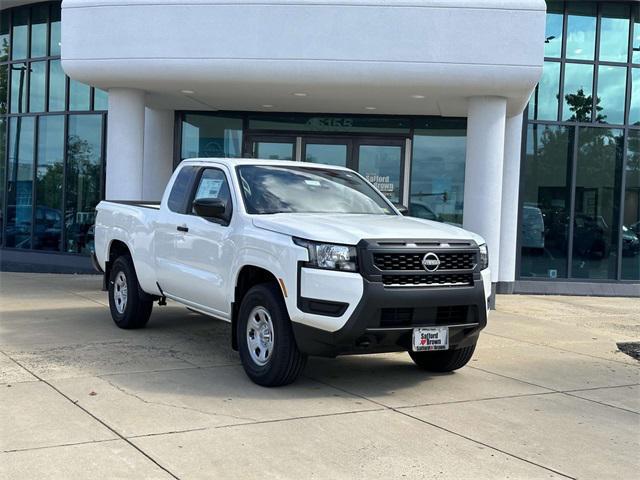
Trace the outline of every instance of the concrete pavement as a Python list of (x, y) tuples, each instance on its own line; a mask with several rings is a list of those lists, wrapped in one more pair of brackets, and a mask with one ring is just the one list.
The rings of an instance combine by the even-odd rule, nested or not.
[(635, 478), (640, 470), (640, 363), (617, 350), (616, 341), (640, 341), (640, 299), (500, 296), (471, 364), (456, 373), (443, 375), (426, 374), (415, 368), (405, 353), (310, 360), (302, 378), (294, 385), (276, 389), (258, 388), (247, 379), (229, 343), (230, 325), (189, 312), (174, 304), (155, 309), (147, 329), (136, 331), (118, 330), (111, 321), (99, 277), (1, 273), (0, 278), (0, 478), (219, 478), (328, 478)]

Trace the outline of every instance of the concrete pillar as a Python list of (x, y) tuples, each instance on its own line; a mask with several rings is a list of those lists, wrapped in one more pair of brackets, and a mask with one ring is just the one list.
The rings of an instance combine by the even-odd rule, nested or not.
[(506, 99), (502, 97), (472, 97), (468, 101), (467, 135), (463, 222), (465, 228), (483, 236), (488, 244), (492, 283), (497, 283), (499, 275), (500, 228), (501, 214), (503, 160), (505, 137)]
[(167, 183), (173, 171), (174, 119), (174, 110), (160, 110), (145, 108), (144, 150), (142, 194), (142, 199), (148, 201), (160, 201), (164, 192)]
[(138, 200), (142, 198), (144, 142), (145, 104), (145, 93), (141, 90), (118, 88), (111, 88), (109, 94), (107, 140), (106, 189), (106, 200)]
[(522, 114), (506, 119), (502, 191), (502, 203), (499, 268), (499, 282), (504, 283), (505, 288), (509, 290), (515, 280), (517, 250), (518, 220), (519, 213), (518, 209), (522, 139), (522, 128), (523, 116)]

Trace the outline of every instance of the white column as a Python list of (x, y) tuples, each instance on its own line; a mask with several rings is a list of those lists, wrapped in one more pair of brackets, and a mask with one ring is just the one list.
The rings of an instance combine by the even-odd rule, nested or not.
[(522, 128), (523, 116), (522, 114), (506, 119), (502, 191), (501, 237), (500, 235), (499, 282), (515, 282), (518, 226), (518, 209), (522, 139)]
[(109, 102), (107, 136), (106, 195), (107, 200), (142, 200), (145, 106), (145, 93), (141, 90), (118, 88), (111, 88), (109, 92)]
[(148, 201), (160, 201), (167, 183), (173, 171), (174, 119), (174, 110), (159, 110), (146, 108), (145, 113), (144, 148), (142, 199)]
[(499, 274), (499, 259), (503, 160), (505, 136), (506, 99), (502, 97), (473, 97), (468, 100), (467, 138), (466, 155), (464, 200), (464, 228), (482, 235), (488, 243), (492, 283), (497, 283)]

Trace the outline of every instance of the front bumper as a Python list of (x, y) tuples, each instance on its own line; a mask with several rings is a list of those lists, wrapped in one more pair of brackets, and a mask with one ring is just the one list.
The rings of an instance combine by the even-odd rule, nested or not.
[(295, 337), (300, 350), (308, 355), (325, 356), (331, 357), (346, 354), (378, 353), (411, 350), (411, 344), (413, 327), (449, 326), (449, 343), (451, 349), (460, 348), (475, 343), (480, 332), (487, 324), (487, 314), (485, 294), (482, 277), (478, 274), (473, 286), (466, 287), (388, 288), (381, 283), (364, 280), (364, 289), (362, 298), (344, 326), (337, 331), (331, 332), (295, 322), (292, 323)]

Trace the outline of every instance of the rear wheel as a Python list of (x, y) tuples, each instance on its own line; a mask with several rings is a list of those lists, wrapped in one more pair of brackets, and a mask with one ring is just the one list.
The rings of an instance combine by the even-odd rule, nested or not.
[(448, 372), (456, 370), (466, 365), (472, 357), (476, 346), (475, 342), (473, 345), (459, 349), (455, 349), (443, 351), (423, 352), (418, 352), (408, 351), (409, 355), (417, 366), (424, 370), (434, 372)]
[(119, 256), (114, 262), (110, 270), (109, 283), (108, 287), (110, 311), (113, 319), (117, 326), (124, 329), (134, 329), (144, 327), (148, 322), (153, 306), (153, 301), (146, 298), (140, 288), (134, 266), (131, 257), (127, 256)]
[(293, 333), (289, 316), (280, 291), (275, 284), (263, 284), (252, 287), (242, 300), (238, 315), (237, 339), (241, 361), (246, 373), (252, 381), (259, 385), (271, 387), (285, 385), (293, 382), (299, 376), (306, 362), (306, 357), (298, 350)]

